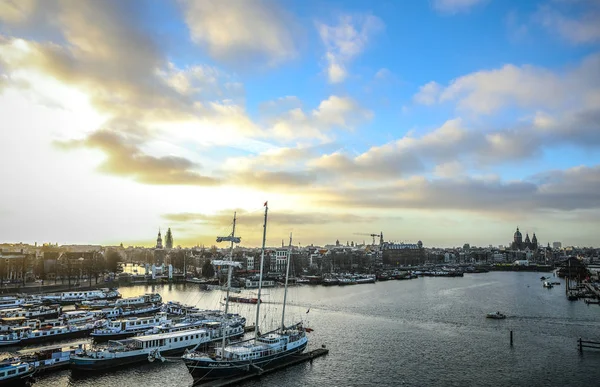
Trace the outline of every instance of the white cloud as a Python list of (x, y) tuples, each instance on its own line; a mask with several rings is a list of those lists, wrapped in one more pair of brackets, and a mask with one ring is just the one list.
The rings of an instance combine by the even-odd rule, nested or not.
[(347, 15), (340, 17), (338, 25), (332, 26), (321, 23), (317, 23), (317, 29), (322, 40), (327, 50), (325, 57), (327, 64), (327, 70), (328, 78), (330, 83), (339, 83), (344, 81), (348, 74), (346, 67), (351, 60), (363, 52), (370, 38), (384, 27), (383, 22), (377, 17), (370, 15), (356, 16)]
[(426, 105), (432, 105), (436, 103), (441, 91), (441, 87), (436, 81), (432, 81), (422, 86), (421, 86), (418, 93), (414, 95), (413, 100), (418, 103)]
[(482, 3), (487, 0), (433, 0), (433, 8), (439, 12), (453, 14), (468, 11), (477, 5)]
[(542, 6), (535, 16), (537, 20), (552, 33), (557, 33), (570, 42), (576, 44), (594, 43), (600, 41), (600, 6), (594, 6), (594, 2), (589, 2), (591, 7), (583, 11), (579, 15), (567, 16), (556, 9), (548, 6)]
[(218, 59), (233, 62), (250, 59), (265, 58), (269, 64), (276, 64), (293, 58), (296, 54), (296, 48), (291, 27), (292, 23), (290, 17), (281, 8), (279, 2), (268, 0), (208, 0), (198, 1), (184, 0), (185, 18), (193, 41), (208, 48), (211, 55)]
[(318, 107), (309, 112), (306, 112), (300, 108), (294, 108), (279, 116), (271, 121), (271, 133), (278, 138), (286, 140), (301, 138), (317, 138), (323, 140), (329, 140), (328, 133), (335, 129), (351, 130), (358, 124), (372, 118), (372, 112), (363, 108), (353, 99), (346, 97), (340, 97), (334, 95), (325, 100), (321, 101)]
[(479, 114), (491, 114), (507, 107), (557, 109), (564, 109), (589, 105), (589, 101), (596, 98), (600, 87), (600, 55), (596, 54), (585, 58), (579, 66), (562, 71), (553, 71), (540, 67), (529, 65), (516, 66), (511, 64), (505, 65), (498, 69), (482, 70), (456, 78), (445, 87), (441, 87), (433, 81), (421, 87), (418, 93), (413, 97), (415, 101), (424, 104), (432, 104), (436, 102), (455, 102), (458, 109)]

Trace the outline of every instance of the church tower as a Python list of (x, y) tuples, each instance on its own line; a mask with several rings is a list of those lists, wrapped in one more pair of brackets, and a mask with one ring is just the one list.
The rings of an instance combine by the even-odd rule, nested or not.
[(172, 249), (173, 247), (173, 239), (171, 231), (169, 227), (168, 230), (166, 234), (165, 247), (167, 249)]
[(515, 250), (521, 250), (523, 241), (522, 240), (522, 235), (517, 226), (516, 233), (515, 231), (513, 241), (512, 245), (512, 249)]
[(534, 232), (533, 237), (531, 241), (533, 250), (534, 249), (535, 250), (539, 249), (538, 248), (538, 241), (536, 236)]
[(156, 248), (157, 249), (162, 249), (163, 247), (162, 243), (162, 239), (160, 229), (159, 230), (157, 239)]

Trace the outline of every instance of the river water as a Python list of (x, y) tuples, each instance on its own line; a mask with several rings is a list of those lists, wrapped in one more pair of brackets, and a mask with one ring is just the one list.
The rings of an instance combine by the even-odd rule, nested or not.
[[(342, 287), (302, 286), (289, 289), (286, 313), (288, 324), (302, 318), (311, 329), (309, 349), (325, 345), (331, 350), (327, 356), (248, 382), (245, 386), (365, 386), (369, 385), (408, 386), (587, 386), (600, 385), (600, 350), (588, 350), (578, 354), (577, 338), (600, 340), (600, 306), (567, 301), (564, 290), (564, 283), (551, 289), (542, 288), (541, 273), (507, 272), (494, 272), (478, 274), (466, 274), (461, 278), (422, 278), (404, 281), (391, 281)], [(192, 379), (181, 361), (160, 363), (155, 362), (102, 374), (74, 375), (68, 370), (37, 378), (34, 386), (84, 386), (95, 387), (126, 386), (163, 387), (192, 385)], [(159, 292), (165, 301), (174, 300), (213, 309), (221, 307), (222, 291), (201, 291), (198, 285), (128, 286), (120, 289), (124, 298), (148, 292)], [(280, 324), (283, 289), (267, 289), (262, 299), (260, 326), (264, 329)], [(253, 305), (230, 304), (231, 310), (247, 317), (249, 326), (254, 323), (255, 310)], [(506, 320), (485, 319), (485, 313), (499, 311), (508, 315)], [(514, 333), (514, 346), (510, 346), (509, 337), (511, 329)]]

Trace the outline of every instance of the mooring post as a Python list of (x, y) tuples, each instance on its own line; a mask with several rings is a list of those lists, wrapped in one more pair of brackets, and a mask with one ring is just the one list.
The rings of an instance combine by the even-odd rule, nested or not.
[(582, 352), (582, 347), (583, 349), (582, 344), (582, 340), (580, 337), (578, 341), (579, 345), (579, 352)]
[(513, 346), (513, 332), (511, 329), (510, 334), (510, 346)]

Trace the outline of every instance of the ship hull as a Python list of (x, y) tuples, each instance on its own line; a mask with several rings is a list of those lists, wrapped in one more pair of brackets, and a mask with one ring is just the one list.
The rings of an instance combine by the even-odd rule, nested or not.
[[(148, 353), (143, 353), (131, 356), (126, 356), (109, 359), (103, 359), (83, 358), (73, 357), (71, 358), (70, 367), (73, 371), (99, 371), (116, 368), (133, 364), (140, 363), (149, 362), (148, 357)], [(195, 348), (196, 344), (185, 347), (162, 351), (159, 353), (163, 356), (170, 356), (182, 354), (184, 353), (186, 349), (190, 349)]]
[(231, 361), (220, 364), (216, 362), (199, 360), (183, 359), (190, 373), (195, 381), (201, 380), (204, 381), (227, 378), (249, 373), (255, 373), (259, 371), (256, 367), (263, 369), (271, 367), (286, 360), (292, 355), (302, 353), (307, 346), (307, 342), (299, 346), (290, 350), (252, 361)]
[(87, 337), (91, 333), (93, 329), (86, 329), (78, 331), (64, 333), (53, 335), (35, 337), (27, 338), (22, 339), (19, 343), (19, 345), (25, 345), (41, 343), (41, 342), (56, 341), (75, 338)]

